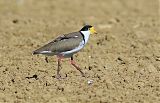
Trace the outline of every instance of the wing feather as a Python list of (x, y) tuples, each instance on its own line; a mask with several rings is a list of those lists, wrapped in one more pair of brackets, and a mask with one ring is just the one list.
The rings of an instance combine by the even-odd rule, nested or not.
[(33, 52), (33, 54), (43, 54), (43, 51), (49, 51), (51, 53), (57, 54), (61, 52), (69, 51), (79, 46), (80, 42), (84, 39), (83, 38), (80, 32), (73, 32), (73, 33), (62, 35), (57, 38), (54, 40), (45, 45), (38, 49)]

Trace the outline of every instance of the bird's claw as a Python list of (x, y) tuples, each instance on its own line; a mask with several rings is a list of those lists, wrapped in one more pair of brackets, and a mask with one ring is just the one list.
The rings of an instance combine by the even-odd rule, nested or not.
[(66, 79), (67, 75), (64, 77), (63, 77), (59, 74), (58, 74), (55, 76), (54, 77), (59, 80), (64, 79)]

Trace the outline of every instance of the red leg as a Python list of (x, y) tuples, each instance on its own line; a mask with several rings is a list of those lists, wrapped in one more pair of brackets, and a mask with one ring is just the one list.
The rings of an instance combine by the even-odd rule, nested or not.
[(61, 76), (60, 75), (61, 63), (60, 64), (61, 60), (62, 59), (58, 58), (58, 62), (57, 75), (58, 80)]
[(57, 73), (57, 78), (60, 79), (61, 77), (60, 73), (61, 67), (61, 62), (63, 57), (61, 56), (57, 56), (58, 60), (58, 64)]
[(79, 67), (78, 67), (73, 59), (73, 57), (71, 57), (71, 63), (79, 72), (80, 70), (80, 72), (83, 77), (85, 77), (84, 73), (83, 73)]

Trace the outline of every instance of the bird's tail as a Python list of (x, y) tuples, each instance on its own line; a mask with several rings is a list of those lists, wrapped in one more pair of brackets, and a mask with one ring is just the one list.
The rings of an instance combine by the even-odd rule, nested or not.
[(37, 51), (33, 51), (32, 54), (35, 55), (40, 53)]

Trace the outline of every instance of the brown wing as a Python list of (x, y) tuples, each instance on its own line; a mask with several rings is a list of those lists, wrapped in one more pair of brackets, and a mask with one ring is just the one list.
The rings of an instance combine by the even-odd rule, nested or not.
[(59, 37), (47, 44), (40, 48), (36, 50), (35, 50), (33, 54), (40, 54), (44, 51), (51, 51), (51, 52), (56, 54), (62, 52), (68, 51), (73, 49), (77, 47), (83, 39), (83, 38), (80, 32), (74, 32), (72, 33), (66, 34)]

